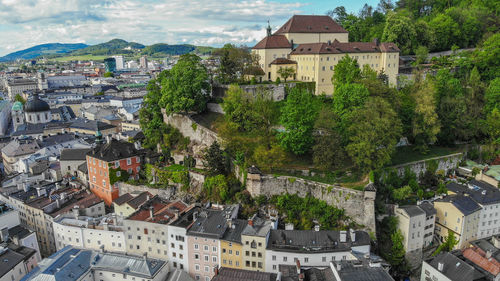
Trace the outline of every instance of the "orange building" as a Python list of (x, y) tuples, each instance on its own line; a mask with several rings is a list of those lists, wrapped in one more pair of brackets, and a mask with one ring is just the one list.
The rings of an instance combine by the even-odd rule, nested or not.
[(123, 181), (132, 177), (138, 179), (138, 174), (141, 168), (142, 159), (142, 155), (141, 151), (136, 149), (134, 144), (114, 139), (111, 139), (108, 143), (98, 146), (87, 153), (87, 164), (89, 179), (89, 185), (92, 192), (104, 200), (107, 205), (111, 205), (112, 201), (119, 197), (119, 191), (116, 185), (116, 181)]

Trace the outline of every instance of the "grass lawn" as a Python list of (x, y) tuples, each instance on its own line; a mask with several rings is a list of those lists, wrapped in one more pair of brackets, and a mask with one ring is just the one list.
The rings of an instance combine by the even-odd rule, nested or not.
[(407, 147), (398, 147), (392, 158), (392, 163), (387, 166), (389, 166), (402, 164), (426, 159), (436, 157), (457, 153), (464, 151), (464, 146), (445, 147), (439, 146), (433, 146), (429, 147), (429, 151), (425, 154), (419, 153), (421, 152), (416, 151), (411, 147), (405, 146)]

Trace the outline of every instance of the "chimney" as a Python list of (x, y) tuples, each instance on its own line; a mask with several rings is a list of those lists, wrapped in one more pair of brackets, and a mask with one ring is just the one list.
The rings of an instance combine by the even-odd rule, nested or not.
[(108, 134), (106, 137), (106, 142), (109, 144), (112, 140), (112, 136)]
[(230, 229), (232, 228), (233, 224), (232, 219), (230, 218), (228, 219), (227, 220), (227, 224)]
[(103, 222), (103, 224), (102, 222), (103, 230), (108, 231), (109, 230), (108, 223), (107, 222)]
[(214, 269), (214, 276), (217, 276), (219, 273), (218, 266), (215, 266)]
[(152, 206), (149, 207), (150, 214), (150, 218), (153, 219), (154, 217), (154, 207)]
[(253, 226), (254, 224), (253, 220), (251, 219), (248, 220), (248, 225)]
[(282, 279), (282, 274), (283, 273), (279, 272), (278, 271), (276, 281), (281, 281)]
[(105, 248), (104, 244), (99, 247), (101, 252), (101, 253), (105, 253)]
[(144, 252), (143, 255), (143, 259), (146, 263), (147, 261), (147, 252)]
[(332, 42), (330, 41), (332, 40), (328, 40), (328, 44), (330, 47)]
[(493, 236), (492, 239), (492, 243), (496, 248), (500, 248), (500, 236)]
[(8, 238), (9, 238), (8, 227), (5, 227), (0, 230), (0, 237), (1, 241), (0, 242), (4, 243), (7, 242)]
[(293, 223), (286, 223), (285, 226), (285, 230), (294, 230), (294, 226)]
[(347, 231), (340, 231), (340, 241), (341, 243), (345, 243), (347, 239)]
[(350, 229), (350, 234), (351, 242), (355, 242), (356, 238), (356, 234), (354, 230), (352, 229)]
[(193, 214), (193, 221), (196, 221), (198, 216), (198, 211), (194, 211)]
[(301, 271), (301, 268), (300, 261), (298, 258), (296, 261), (296, 270), (298, 275), (300, 275)]
[(377, 46), (381, 45), (380, 44), (380, 42), (378, 38), (376, 38), (375, 37), (374, 42), (376, 45)]
[(293, 39), (290, 41), (291, 45), (291, 50), (295, 49), (294, 48), (294, 43)]
[(485, 258), (486, 256), (486, 260), (487, 259), (491, 258), (492, 254), (491, 250), (487, 250), (486, 254)]
[(314, 229), (317, 233), (320, 229), (320, 226), (321, 225), (317, 224), (314, 226)]
[(444, 263), (440, 262), (438, 262), (438, 271), (442, 272), (444, 268)]

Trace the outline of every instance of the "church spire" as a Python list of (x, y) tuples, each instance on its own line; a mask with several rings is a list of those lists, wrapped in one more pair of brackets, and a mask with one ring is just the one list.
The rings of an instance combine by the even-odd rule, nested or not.
[(272, 30), (270, 26), (269, 20), (267, 21), (268, 23), (267, 32), (267, 36), (271, 36), (272, 34), (271, 35)]

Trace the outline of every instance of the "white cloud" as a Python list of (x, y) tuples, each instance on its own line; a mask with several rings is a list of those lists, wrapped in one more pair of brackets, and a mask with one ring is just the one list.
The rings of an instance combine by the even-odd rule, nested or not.
[(6, 46), (16, 46), (12, 49), (22, 49), (38, 44), (54, 42), (74, 43), (79, 42), (93, 44), (107, 41), (114, 38), (120, 38), (145, 44), (163, 42), (171, 44), (180, 43), (191, 43), (199, 45), (219, 45), (229, 42), (237, 44), (251, 44), (265, 36), (264, 25), (269, 18), (274, 23), (279, 24), (292, 15), (301, 11), (302, 3), (279, 3), (272, 0), (257, 0), (253, 1), (231, 0), (103, 0), (0, 0), (0, 24), (9, 27), (0, 29), (0, 56), (12, 51)]

